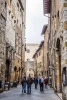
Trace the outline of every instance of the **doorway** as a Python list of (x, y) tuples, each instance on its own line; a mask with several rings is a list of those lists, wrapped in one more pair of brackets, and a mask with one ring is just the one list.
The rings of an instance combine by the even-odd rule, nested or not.
[(57, 54), (56, 52), (57, 56), (56, 68), (58, 72), (57, 75), (57, 90), (59, 86), (59, 90), (57, 91), (62, 92), (62, 81), (61, 68), (61, 52), (60, 39), (58, 37), (56, 45), (57, 51), (56, 49)]
[(4, 81), (10, 82), (10, 76), (11, 78), (10, 73), (10, 59), (6, 59), (6, 67), (5, 76), (6, 80)]

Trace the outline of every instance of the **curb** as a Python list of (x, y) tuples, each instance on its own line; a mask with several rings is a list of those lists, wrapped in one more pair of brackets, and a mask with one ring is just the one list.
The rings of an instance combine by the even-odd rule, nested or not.
[(62, 100), (64, 99), (61, 99), (61, 98), (56, 92), (56, 95)]

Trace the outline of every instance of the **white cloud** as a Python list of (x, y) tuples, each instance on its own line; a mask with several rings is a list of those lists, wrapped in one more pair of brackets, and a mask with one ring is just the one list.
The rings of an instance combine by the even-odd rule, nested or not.
[(41, 0), (27, 0), (26, 9), (26, 36), (27, 42), (37, 43), (41, 43), (40, 42), (42, 39), (41, 32), (44, 24), (48, 24), (47, 23), (48, 18), (43, 15), (43, 1)]

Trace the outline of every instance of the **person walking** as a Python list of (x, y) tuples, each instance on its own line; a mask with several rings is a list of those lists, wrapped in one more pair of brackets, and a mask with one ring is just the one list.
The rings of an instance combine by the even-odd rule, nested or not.
[(44, 91), (44, 86), (43, 84), (44, 80), (42, 75), (39, 79), (40, 91)]
[(38, 79), (36, 76), (34, 79), (35, 89), (37, 89)]
[(30, 75), (29, 76), (27, 80), (27, 93), (30, 94), (31, 94), (31, 89), (32, 79)]
[(48, 78), (46, 77), (44, 81), (45, 85), (45, 89), (47, 89), (48, 82)]
[(40, 92), (41, 90), (41, 77), (39, 77), (38, 81), (40, 88)]
[(42, 75), (41, 80), (41, 91), (44, 91), (44, 80)]
[(22, 93), (24, 93), (25, 95), (26, 91), (26, 87), (27, 81), (26, 80), (26, 76), (24, 76), (22, 80)]

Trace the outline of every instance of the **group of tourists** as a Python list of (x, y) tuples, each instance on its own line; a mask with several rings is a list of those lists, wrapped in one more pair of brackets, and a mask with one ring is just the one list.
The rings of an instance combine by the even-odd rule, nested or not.
[(48, 78), (46, 76), (45, 78), (42, 76), (40, 76), (39, 79), (40, 91), (44, 91), (44, 86), (46, 90), (48, 87)]
[(37, 89), (38, 83), (40, 87), (40, 91), (44, 91), (44, 88), (46, 88), (47, 90), (48, 86), (47, 88), (48, 82), (48, 78), (46, 77), (44, 78), (43, 76), (39, 76), (39, 78), (37, 77), (36, 76), (33, 80), (29, 74), (29, 78), (28, 76), (27, 80), (25, 75), (22, 79), (21, 85), (22, 83), (22, 93), (26, 94), (24, 93), (31, 94), (31, 86), (33, 82), (35, 85), (35, 89)]
[[(34, 80), (29, 74), (29, 77), (27, 79), (25, 75), (23, 75), (21, 85), (22, 83), (22, 93), (26, 94), (24, 93), (31, 94), (31, 86), (33, 82), (35, 85), (35, 89), (37, 89), (39, 83), (40, 89), (40, 91), (44, 91), (44, 88), (48, 89), (47, 88), (48, 82), (48, 78), (44, 77), (46, 78), (42, 77), (44, 76), (34, 77)], [(2, 81), (0, 79), (0, 92), (2, 88)]]
[(33, 80), (29, 74), (29, 78), (28, 76), (27, 80), (25, 75), (22, 79), (21, 85), (22, 83), (22, 93), (26, 93), (26, 86), (27, 88), (27, 93), (30, 94), (31, 94), (31, 86), (33, 82)]

